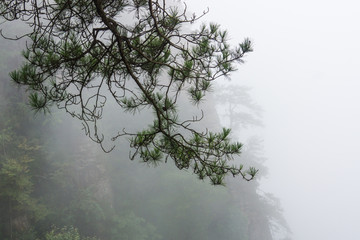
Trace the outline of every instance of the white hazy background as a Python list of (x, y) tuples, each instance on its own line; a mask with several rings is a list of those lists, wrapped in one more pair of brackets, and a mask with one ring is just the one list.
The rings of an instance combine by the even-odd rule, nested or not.
[(303, 0), (299, 1), (283, 0), (210, 0), (204, 1), (186, 0), (189, 9), (199, 14), (209, 6), (210, 12), (202, 21), (220, 23), (223, 28), (228, 30), (233, 43), (240, 42), (246, 37), (252, 38), (255, 50), (246, 57), (246, 63), (239, 67), (239, 71), (232, 75), (232, 81), (252, 88), (250, 93), (255, 101), (264, 109), (263, 121), (265, 126), (260, 137), (264, 139), (265, 153), (268, 159), (265, 164), (269, 169), (270, 175), (262, 181), (261, 190), (275, 194), (281, 201), (285, 216), (292, 230), (294, 240), (337, 240), (342, 239), (351, 240), (360, 239), (360, 196), (359, 192), (360, 176), (360, 148), (359, 144), (360, 132), (360, 2), (347, 0), (338, 1), (326, 0)]

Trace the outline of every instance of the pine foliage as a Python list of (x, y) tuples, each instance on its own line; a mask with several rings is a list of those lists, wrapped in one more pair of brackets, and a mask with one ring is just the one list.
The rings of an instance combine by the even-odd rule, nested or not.
[(29, 32), (21, 37), (28, 37), (27, 47), (23, 54), (26, 60), (22, 67), (10, 74), (13, 81), (30, 91), (29, 102), (34, 110), (47, 112), (53, 104), (82, 121), (87, 135), (92, 139), (102, 145), (104, 138), (97, 125), (103, 114), (104, 108), (109, 98), (116, 102), (119, 108), (127, 112), (136, 113), (148, 108), (154, 112), (154, 120), (150, 120), (148, 128), (135, 132), (129, 132), (124, 125), (120, 131), (115, 131), (114, 141), (120, 137), (128, 137), (133, 151), (132, 157), (139, 156), (146, 162), (157, 163), (163, 159), (172, 158), (179, 169), (191, 169), (201, 179), (208, 177), (213, 184), (222, 184), (225, 174), (239, 175), (248, 180), (252, 179), (256, 173), (256, 169), (243, 170), (241, 166), (232, 166), (229, 162), (234, 155), (240, 154), (242, 145), (238, 143), (232, 143), (229, 138), (230, 129), (215, 133), (206, 130), (200, 131), (193, 126), (205, 116), (184, 119), (180, 116), (179, 96), (186, 94), (194, 105), (199, 105), (204, 99), (214, 81), (235, 71), (237, 63), (241, 63), (245, 54), (252, 51), (251, 41), (246, 39), (236, 47), (231, 47), (228, 41), (228, 33), (215, 24), (203, 25), (196, 31), (186, 31), (186, 26), (199, 20), (200, 16), (188, 15), (186, 7), (181, 8), (177, 7), (164, 0), (134, 0), (130, 1), (96, 0), (14, 1), (6, 0), (0, 2), (0, 16), (7, 21), (24, 22), (29, 25)]

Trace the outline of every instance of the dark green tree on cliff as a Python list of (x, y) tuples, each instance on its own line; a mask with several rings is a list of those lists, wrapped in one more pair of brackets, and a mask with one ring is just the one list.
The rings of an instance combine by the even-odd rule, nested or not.
[(179, 169), (191, 169), (201, 179), (208, 177), (213, 184), (222, 184), (226, 174), (239, 175), (248, 180), (253, 178), (256, 173), (254, 167), (244, 171), (242, 166), (234, 166), (229, 163), (233, 156), (240, 153), (242, 144), (229, 142), (229, 128), (217, 133), (206, 130), (198, 130), (196, 124), (205, 116), (202, 112), (198, 115), (184, 120), (179, 107), (179, 99), (186, 94), (194, 105), (199, 104), (210, 89), (213, 81), (236, 70), (236, 64), (241, 63), (245, 54), (252, 51), (251, 43), (247, 38), (234, 49), (227, 43), (227, 32), (221, 30), (217, 24), (204, 25), (196, 31), (186, 31), (186, 25), (197, 21), (200, 17), (187, 15), (186, 6), (179, 8), (164, 0), (61, 0), (47, 1), (25, 0), (2, 0), (0, 4), (0, 14), (2, 21), (28, 24), (28, 32), (17, 36), (9, 36), (6, 32), (6, 24), (2, 26), (1, 32), (7, 38), (17, 39), (24, 37), (29, 38), (23, 54), (26, 60), (21, 68), (11, 73), (12, 79), (20, 85), (24, 85), (29, 92), (29, 102), (36, 111), (48, 111), (51, 105), (55, 105), (82, 121), (87, 135), (102, 145), (104, 137), (98, 127), (106, 102), (111, 98), (121, 109), (135, 114), (145, 109), (149, 109), (155, 113), (147, 128), (140, 131), (131, 132), (123, 125), (112, 138), (114, 142), (120, 137), (129, 137), (132, 150), (131, 157), (140, 156), (143, 161), (155, 163), (171, 158)]

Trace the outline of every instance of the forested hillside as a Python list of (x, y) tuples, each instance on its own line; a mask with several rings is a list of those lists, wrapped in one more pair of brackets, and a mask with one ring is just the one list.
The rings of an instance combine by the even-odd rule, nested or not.
[[(282, 219), (280, 207), (264, 194), (258, 194), (258, 180), (248, 182), (238, 178), (228, 178), (225, 186), (212, 186), (209, 181), (201, 181), (191, 172), (179, 171), (170, 164), (161, 163), (156, 166), (129, 160), (129, 145), (123, 144), (107, 155), (99, 146), (88, 140), (78, 124), (54, 109), (51, 115), (35, 114), (26, 103), (28, 94), (10, 82), (8, 72), (21, 64), (20, 49), (17, 42), (0, 41), (0, 202), (0, 238), (5, 240), (16, 239), (44, 239), (48, 240), (61, 239), (103, 239), (154, 240), (213, 239), (272, 240), (276, 226), (282, 228), (281, 232), (287, 232), (286, 224)], [(259, 179), (266, 170), (262, 168), (261, 148), (258, 141), (249, 141), (242, 154), (242, 161), (260, 168)], [(215, 114), (205, 119), (205, 124), (218, 128), (220, 124), (215, 109), (216, 98), (208, 98), (208, 104), (202, 107)], [(141, 119), (134, 117), (126, 120), (119, 116), (107, 121), (104, 128), (109, 129), (118, 121), (129, 121), (121, 124), (136, 126), (143, 124)], [(243, 123), (238, 122), (234, 129), (240, 129)], [(226, 93), (226, 89), (219, 88), (220, 92)], [(247, 126), (252, 123), (257, 121), (247, 121)], [(225, 101), (223, 107), (227, 106)]]

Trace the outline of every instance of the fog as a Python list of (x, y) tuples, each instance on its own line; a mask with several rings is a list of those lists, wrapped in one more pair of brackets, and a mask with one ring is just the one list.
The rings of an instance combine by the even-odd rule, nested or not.
[[(221, 79), (214, 92), (200, 108), (205, 111), (204, 126), (219, 129), (218, 123), (233, 128), (233, 138), (241, 140), (245, 145), (240, 161), (246, 165), (259, 168), (259, 174), (254, 181), (246, 182), (240, 178), (228, 179), (226, 187), (212, 187), (208, 181), (199, 181), (190, 169), (179, 171), (171, 161), (156, 166), (129, 160), (129, 141), (120, 138), (113, 153), (106, 154), (85, 136), (81, 123), (55, 109), (50, 116), (32, 115), (22, 108), (25, 94), (17, 89), (7, 93), (10, 83), (5, 72), (21, 63), (12, 51), (23, 49), (20, 43), (5, 43), (3, 38), (0, 61), (1, 79), (0, 92), (0, 137), (2, 144), (1, 167), (5, 166), (7, 154), (37, 156), (36, 161), (26, 159), (21, 162), (30, 173), (21, 175), (28, 184), (25, 193), (26, 204), (20, 203), (16, 213), (8, 206), (7, 185), (0, 183), (0, 203), (7, 203), (0, 206), (0, 219), (4, 226), (0, 227), (0, 238), (13, 239), (12, 232), (6, 224), (22, 233), (27, 231), (37, 237), (45, 235), (52, 227), (75, 226), (85, 236), (96, 236), (102, 239), (116, 239), (120, 237), (131, 239), (222, 239), (277, 240), (288, 239), (287, 225), (291, 228), (291, 240), (316, 239), (360, 239), (359, 207), (360, 197), (357, 186), (360, 167), (358, 162), (360, 129), (359, 92), (360, 88), (358, 64), (360, 52), (358, 25), (360, 21), (360, 5), (354, 1), (311, 1), (209, 0), (205, 1), (185, 0), (189, 11), (199, 16), (205, 11), (210, 10), (196, 25), (205, 22), (216, 22), (229, 32), (231, 44), (236, 44), (249, 36), (254, 46), (254, 52), (248, 54), (236, 72), (231, 74), (231, 80)], [(147, 126), (152, 119), (151, 110), (135, 115), (115, 111), (110, 100), (99, 127), (109, 139), (123, 128), (136, 131)], [(236, 95), (241, 114), (239, 123), (229, 117), (227, 96)], [(182, 102), (181, 110), (184, 115), (199, 115), (200, 107), (191, 108)], [(23, 149), (27, 140), (40, 148)], [(108, 150), (114, 144), (109, 140), (104, 144)], [(7, 178), (0, 168), (0, 181)], [(1, 218), (10, 215), (10, 220)], [(17, 133), (20, 140), (14, 137)]]
[[(138, 156), (131, 162), (130, 158), (135, 151), (129, 148), (129, 138), (115, 138), (114, 143), (110, 138), (120, 131), (138, 131), (150, 125), (154, 117), (152, 109), (143, 109), (135, 114), (124, 112), (109, 98), (104, 109), (103, 118), (97, 122), (98, 133), (105, 135), (104, 145), (108, 150), (115, 142), (116, 147), (111, 153), (105, 154), (99, 145), (90, 141), (81, 129), (85, 127), (85, 132), (92, 130), (62, 109), (51, 108), (51, 114), (36, 113), (29, 108), (27, 99), (29, 92), (10, 81), (9, 71), (17, 68), (21, 63), (20, 53), (24, 46), (24, 42), (7, 41), (2, 39), (0, 43), (0, 180), (0, 239), (79, 239), (113, 239), (158, 240), (163, 239), (180, 240), (187, 239), (268, 240), (281, 239), (273, 236), (278, 233), (282, 237), (286, 237), (288, 233), (287, 225), (283, 218), (280, 205), (273, 196), (258, 188), (260, 179), (266, 175), (267, 170), (263, 165), (262, 144), (258, 139), (252, 137), (257, 130), (255, 126), (261, 126), (261, 107), (253, 100), (249, 88), (242, 86), (228, 88), (221, 84), (215, 86), (215, 94), (206, 96), (207, 101), (198, 105), (191, 104), (188, 97), (179, 97), (179, 117), (188, 119), (201, 118), (202, 112), (206, 114), (201, 123), (194, 124), (196, 129), (221, 130), (220, 123), (233, 127), (232, 139), (241, 139), (244, 145), (240, 159), (235, 159), (235, 164), (244, 163), (246, 167), (253, 166), (260, 170), (255, 180), (248, 182), (239, 177), (226, 179), (226, 186), (212, 186), (209, 179), (201, 180), (193, 172), (191, 168), (176, 167), (172, 159), (152, 164), (146, 163)], [(24, 27), (16, 24), (1, 24), (0, 29), (8, 33), (16, 32), (22, 34)], [(233, 119), (229, 119), (228, 106), (235, 106), (233, 114), (240, 114)]]
[(233, 84), (243, 84), (252, 88), (251, 93), (255, 101), (264, 109), (263, 118), (264, 127), (259, 135), (263, 138), (267, 160), (266, 165), (269, 169), (269, 176), (261, 182), (261, 188), (275, 194), (280, 199), (295, 240), (308, 239), (360, 239), (360, 231), (359, 218), (360, 212), (358, 205), (360, 198), (358, 187), (360, 166), (359, 161), (360, 150), (359, 145), (360, 128), (359, 93), (360, 86), (359, 57), (360, 51), (358, 27), (360, 20), (360, 7), (358, 1), (325, 1), (321, 0), (287, 1), (276, 0), (272, 1), (244, 1), (226, 0), (220, 1), (210, 0), (205, 3), (196, 1), (187, 1), (190, 6), (199, 13), (208, 6), (210, 11), (205, 20), (222, 23), (223, 28), (228, 29), (232, 40), (235, 42), (249, 36), (254, 44), (254, 51), (246, 58), (246, 62), (232, 78)]

